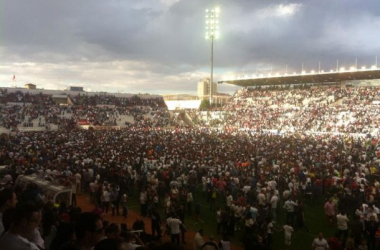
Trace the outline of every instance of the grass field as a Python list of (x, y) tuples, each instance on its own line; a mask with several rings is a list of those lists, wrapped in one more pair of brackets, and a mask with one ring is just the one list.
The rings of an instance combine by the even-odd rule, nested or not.
[[(323, 232), (325, 238), (327, 239), (335, 234), (336, 227), (331, 227), (327, 226), (323, 206), (325, 202), (321, 200), (312, 205), (305, 204), (304, 207), (306, 221), (309, 231), (303, 229), (293, 233), (292, 240), (291, 249), (297, 250), (310, 249), (312, 242), (319, 232)], [(213, 235), (218, 240), (221, 236), (216, 234), (216, 211), (209, 211), (209, 205), (206, 200), (206, 197), (203, 197), (199, 189), (194, 195), (194, 199), (199, 201), (201, 205), (201, 219), (204, 223), (193, 224), (196, 222), (194, 217), (186, 216), (185, 219), (187, 229), (191, 231), (196, 231), (200, 228), (203, 228), (206, 236)], [(279, 250), (286, 249), (284, 242), (284, 235), (283, 231), (279, 232), (273, 232), (273, 238), (272, 249)], [(279, 205), (279, 214), (275, 228), (281, 230), (285, 220), (285, 211), (282, 207), (284, 203), (280, 202)], [(139, 213), (139, 198), (136, 193), (129, 201), (129, 206), (134, 210)], [(240, 241), (244, 235), (244, 231), (237, 231), (232, 239), (231, 239), (234, 244), (238, 246), (243, 246)], [(216, 206), (225, 206), (222, 202), (218, 200)], [(163, 207), (159, 210), (163, 216)]]

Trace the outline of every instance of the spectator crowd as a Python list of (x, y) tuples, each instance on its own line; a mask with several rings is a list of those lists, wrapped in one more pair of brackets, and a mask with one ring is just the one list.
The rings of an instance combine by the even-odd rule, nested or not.
[[(163, 104), (156, 100), (143, 101), (119, 100), (115, 97), (94, 98), (82, 97), (73, 98), (75, 105), (63, 108), (52, 105), (44, 115), (44, 120), (51, 113), (71, 113), (70, 122), (53, 131), (5, 134), (0, 137), (0, 165), (8, 166), (0, 196), (0, 235), (0, 249), (176, 249), (182, 246), (190, 246), (186, 242), (189, 218), (193, 216), (200, 228), (195, 235), (191, 249), (231, 249), (231, 237), (239, 237), (245, 249), (272, 249), (274, 231), (284, 231), (285, 245), (291, 247), (293, 233), (299, 231), (309, 232), (306, 217), (305, 206), (318, 205), (326, 216), (326, 227), (334, 227), (337, 233), (325, 240), (322, 231), (311, 244), (314, 249), (375, 249), (380, 246), (379, 199), (380, 144), (377, 136), (351, 134), (372, 132), (378, 128), (378, 88), (333, 88), (281, 90), (248, 89), (238, 92), (220, 114), (224, 117), (221, 123), (226, 122), (224, 129), (201, 126), (186, 127), (172, 121)], [(127, 112), (150, 112), (169, 121), (157, 126), (142, 118), (120, 130), (83, 130), (74, 126), (77, 119), (87, 116), (88, 122), (106, 125), (105, 120), (118, 119), (120, 105)], [(56, 200), (34, 183), (19, 186), (18, 177), (33, 176), (73, 189), (71, 199)], [(129, 198), (138, 196), (140, 215), (150, 219), (151, 228), (146, 228), (144, 221), (139, 217), (129, 229), (125, 224), (107, 223), (103, 218), (104, 213), (127, 218)], [(202, 225), (205, 208), (215, 215), (215, 234), (206, 238)], [(82, 192), (88, 193), (94, 208), (93, 212), (84, 212), (76, 203), (76, 195)], [(20, 116), (29, 109), (19, 105), (16, 111)], [(347, 132), (347, 134), (321, 133), (308, 134), (307, 131), (324, 132)], [(11, 111), (3, 115), (2, 121), (9, 120)], [(267, 130), (287, 131), (285, 133), (267, 133)], [(283, 212), (286, 218), (283, 224), (278, 220)], [(204, 198), (207, 202), (206, 208), (200, 204)], [(50, 104), (40, 105), (44, 111)]]

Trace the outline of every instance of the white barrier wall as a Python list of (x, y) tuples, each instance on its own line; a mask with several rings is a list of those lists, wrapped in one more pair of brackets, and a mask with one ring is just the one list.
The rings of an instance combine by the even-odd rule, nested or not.
[(182, 100), (172, 101), (174, 100), (166, 101), (165, 99), (165, 102), (168, 108), (168, 110), (188, 109), (199, 109), (200, 103), (201, 105), (201, 100)]

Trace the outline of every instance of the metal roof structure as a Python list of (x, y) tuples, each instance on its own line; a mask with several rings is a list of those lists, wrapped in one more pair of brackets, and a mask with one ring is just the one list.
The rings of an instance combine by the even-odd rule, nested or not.
[(322, 83), (338, 83), (343, 81), (366, 80), (380, 79), (380, 68), (363, 69), (332, 71), (328, 72), (308, 73), (297, 74), (271, 75), (264, 76), (262, 75), (244, 76), (236, 78), (237, 79), (218, 81), (219, 84), (223, 83), (227, 83), (244, 87), (252, 86), (275, 85), (299, 84)]

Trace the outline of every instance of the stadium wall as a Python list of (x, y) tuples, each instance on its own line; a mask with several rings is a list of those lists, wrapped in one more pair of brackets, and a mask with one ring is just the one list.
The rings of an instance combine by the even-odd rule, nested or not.
[(174, 100), (168, 101), (165, 100), (165, 102), (168, 108), (168, 110), (188, 109), (199, 109), (200, 103), (201, 105), (201, 100), (180, 100), (172, 101)]

